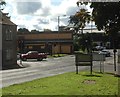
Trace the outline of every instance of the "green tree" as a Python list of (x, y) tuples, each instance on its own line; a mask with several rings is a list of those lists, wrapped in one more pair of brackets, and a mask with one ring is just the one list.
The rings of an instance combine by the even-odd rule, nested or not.
[(30, 31), (29, 30), (25, 28), (20, 28), (19, 27), (18, 32), (26, 33)]
[(75, 35), (73, 36), (73, 40), (74, 50), (77, 51), (78, 51), (80, 47), (79, 42), (79, 38), (81, 38), (77, 35)]
[(3, 0), (1, 0), (0, 3), (0, 5), (6, 5), (6, 2)]
[(39, 33), (39, 31), (35, 29), (30, 31), (33, 33)]
[(96, 24), (98, 29), (100, 30), (102, 29), (106, 31), (106, 32), (111, 38), (113, 42), (113, 45), (112, 45), (114, 49), (114, 69), (116, 72), (116, 46), (119, 45), (118, 40), (119, 42), (118, 37), (118, 33), (120, 30), (120, 1), (118, 2), (92, 2), (90, 7), (93, 8), (93, 12), (92, 13), (95, 21), (95, 25)]
[(6, 5), (6, 2), (4, 0), (0, 0), (0, 11), (1, 10), (3, 9), (1, 7), (4, 5)]
[[(92, 13), (95, 23), (99, 31), (100, 30), (104, 30), (106, 31), (106, 35), (107, 33), (111, 38), (113, 42), (113, 45), (112, 45), (114, 49), (114, 69), (116, 72), (116, 46), (119, 45), (118, 38), (119, 40), (118, 34), (120, 30), (120, 1), (118, 2), (92, 2), (90, 6), (93, 10)], [(78, 0), (77, 4), (79, 7), (79, 4), (81, 4)]]
[(70, 16), (70, 21), (69, 21), (71, 25), (72, 23), (75, 27), (75, 31), (78, 32), (81, 28), (81, 32), (83, 35), (83, 29), (86, 25), (86, 23), (89, 23), (91, 18), (90, 13), (91, 12), (86, 11), (88, 10), (83, 8), (81, 9), (77, 12), (76, 13), (75, 15)]
[(79, 45), (83, 51), (84, 51), (86, 47), (88, 52), (89, 52), (88, 47), (87, 43), (88, 45), (88, 40), (87, 39), (83, 33), (83, 29), (85, 28), (86, 24), (90, 22), (91, 18), (90, 12), (89, 12), (85, 9), (84, 8), (80, 9), (78, 12), (77, 11), (75, 15), (70, 16), (70, 20), (69, 23), (74, 25), (75, 35), (79, 36), (78, 40), (79, 38)]
[(97, 26), (98, 30), (105, 30), (106, 32), (106, 34), (110, 35), (112, 39), (113, 43), (113, 48), (116, 48), (116, 45), (115, 44), (118, 39), (118, 33), (120, 30), (120, 2), (92, 2), (90, 7), (94, 9), (93, 10), (92, 14), (94, 18), (96, 26)]

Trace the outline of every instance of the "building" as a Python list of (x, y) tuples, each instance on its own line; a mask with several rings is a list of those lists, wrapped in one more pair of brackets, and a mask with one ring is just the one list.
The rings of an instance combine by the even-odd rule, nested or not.
[(17, 65), (17, 61), (16, 54), (17, 56), (16, 51), (16, 39), (17, 29), (17, 25), (15, 24), (11, 21), (10, 22), (10, 17), (6, 16), (9, 14), (5, 13), (2, 13), (0, 10), (0, 61), (2, 65), (2, 67), (0, 69), (5, 68), (11, 68)]
[(59, 34), (58, 31), (42, 31), (44, 32), (39, 32), (35, 33), (29, 32), (24, 33), (18, 32), (18, 50), (21, 51), (23, 52), (21, 53), (25, 53), (32, 50), (36, 50), (40, 52), (45, 52), (51, 54), (51, 55), (54, 54), (60, 53), (69, 54), (73, 53), (73, 31), (59, 31)]
[(120, 48), (120, 41), (119, 43), (120, 39), (120, 34), (119, 32), (116, 38), (116, 40), (113, 39), (111, 35), (108, 35), (104, 32), (106, 31), (100, 30), (102, 31), (99, 31), (95, 28), (92, 29), (84, 29), (84, 33), (89, 33), (91, 36), (91, 38), (94, 44), (96, 44), (100, 46), (104, 46), (108, 48), (111, 48), (111, 50), (114, 46), (114, 40), (115, 42), (116, 48)]

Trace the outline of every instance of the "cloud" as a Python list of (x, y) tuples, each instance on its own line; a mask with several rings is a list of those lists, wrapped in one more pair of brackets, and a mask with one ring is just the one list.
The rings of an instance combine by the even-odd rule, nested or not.
[(55, 6), (59, 6), (61, 4), (62, 0), (51, 0), (51, 4)]
[(24, 25), (18, 25), (19, 28), (26, 28), (26, 26)]
[[(11, 17), (11, 19), (14, 23), (18, 25), (18, 27), (25, 27), (30, 30), (37, 29), (37, 30), (46, 29), (57, 30), (58, 26), (58, 16), (60, 16), (60, 25), (66, 25), (68, 24), (68, 20), (70, 15), (72, 15), (79, 9), (76, 4), (77, 0), (6, 0), (7, 4), (7, 6), (5, 8), (5, 12), (9, 12)], [(68, 17), (62, 17), (62, 15), (67, 15)]]
[(47, 16), (51, 14), (50, 12), (51, 8), (50, 7), (46, 7), (42, 9), (42, 14), (40, 15), (44, 16)]
[(78, 7), (69, 7), (67, 11), (66, 10), (66, 14), (70, 16), (71, 15), (75, 14), (78, 9)]
[(16, 2), (16, 8), (18, 13), (21, 14), (32, 14), (36, 12), (36, 11), (42, 7), (42, 6), (41, 2)]
[(37, 25), (33, 25), (33, 28), (34, 26), (36, 30), (42, 30), (42, 27), (41, 27)]
[(49, 19), (41, 18), (39, 19), (37, 19), (39, 24), (49, 24), (49, 22), (50, 24)]

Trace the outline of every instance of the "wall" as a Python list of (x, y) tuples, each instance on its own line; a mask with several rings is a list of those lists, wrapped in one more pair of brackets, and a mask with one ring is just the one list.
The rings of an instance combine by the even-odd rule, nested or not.
[[(16, 64), (17, 66), (17, 57), (16, 46), (17, 48), (16, 43), (16, 36), (17, 26), (13, 25), (4, 25), (2, 26), (3, 40), (3, 49), (2, 53), (3, 51), (2, 57), (3, 55), (3, 60), (2, 58), (3, 64), (2, 62), (3, 67), (11, 68), (13, 65), (13, 68)], [(10, 40), (6, 40), (6, 32), (5, 34), (6, 30), (6, 29), (10, 29), (12, 32), (12, 38), (14, 39)], [(6, 52), (7, 49), (11, 49), (11, 55), (12, 53), (11, 58), (12, 59), (8, 60), (6, 59), (6, 55), (7, 57)]]
[(2, 25), (0, 23), (0, 71), (2, 68)]
[[(62, 33), (58, 34), (58, 33), (53, 34), (49, 33), (43, 33), (41, 34), (24, 34), (24, 39), (59, 39), (57, 38), (62, 39), (71, 39), (72, 38), (72, 34), (68, 33)], [(18, 35), (21, 36), (23, 35)]]
[[(44, 51), (50, 54), (62, 53), (66, 53), (68, 54), (73, 53), (73, 32), (69, 31), (67, 32), (59, 32), (61, 33), (55, 32), (50, 32), (34, 33), (35, 34), (31, 33), (18, 33), (18, 40), (22, 39), (23, 37), (24, 41), (24, 45), (25, 45), (24, 49), (24, 53), (26, 53), (28, 51), (28, 46), (29, 47), (31, 47), (30, 51), (31, 49), (32, 51), (32, 48), (36, 48), (37, 49), (33, 49), (34, 50), (36, 50), (40, 52), (44, 52)], [(44, 49), (41, 48), (44, 46)]]

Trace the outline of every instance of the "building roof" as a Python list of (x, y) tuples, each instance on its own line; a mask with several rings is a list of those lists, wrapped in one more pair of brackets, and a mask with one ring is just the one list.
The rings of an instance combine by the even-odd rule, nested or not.
[(17, 34), (20, 35), (24, 35), (27, 34), (25, 35), (30, 34), (54, 34), (58, 33), (56, 34), (60, 33), (58, 34), (67, 33), (73, 33), (73, 30), (69, 30), (65, 31), (58, 31), (60, 32), (56, 31), (47, 31), (35, 32), (19, 32), (18, 30)]
[(10, 17), (6, 16), (9, 14), (7, 13), (3, 13), (1, 10), (0, 13), (0, 24), (13, 25), (17, 25), (13, 23), (10, 19)]

